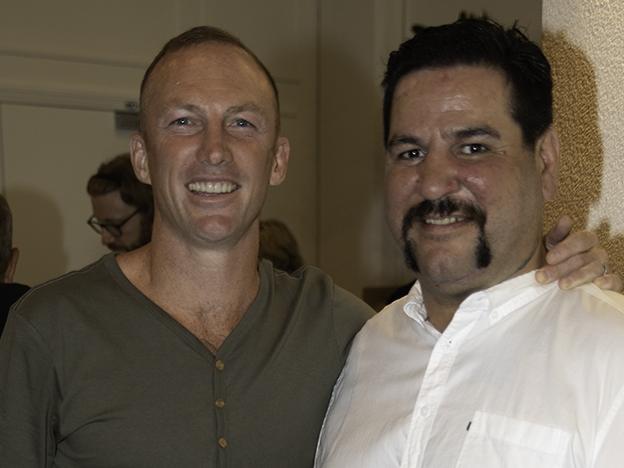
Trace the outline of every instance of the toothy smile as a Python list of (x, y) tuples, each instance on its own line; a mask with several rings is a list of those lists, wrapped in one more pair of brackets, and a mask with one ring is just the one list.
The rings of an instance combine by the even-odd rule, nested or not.
[(239, 187), (234, 183), (222, 181), (223, 182), (193, 182), (188, 184), (187, 187), (191, 192), (196, 193), (219, 194), (230, 193), (234, 191)]
[(459, 222), (464, 221), (464, 217), (454, 216), (448, 216), (450, 217), (434, 218), (426, 218), (423, 220), (425, 224), (438, 225), (447, 225)]

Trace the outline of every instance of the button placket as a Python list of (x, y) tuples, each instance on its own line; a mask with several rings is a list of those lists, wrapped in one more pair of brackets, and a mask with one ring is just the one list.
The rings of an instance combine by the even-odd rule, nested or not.
[(215, 357), (214, 368), (214, 403), (217, 431), (217, 438), (216, 442), (220, 449), (228, 449), (229, 443), (226, 437), (226, 423), (224, 409), (226, 405), (225, 384), (225, 373), (226, 363), (222, 358)]

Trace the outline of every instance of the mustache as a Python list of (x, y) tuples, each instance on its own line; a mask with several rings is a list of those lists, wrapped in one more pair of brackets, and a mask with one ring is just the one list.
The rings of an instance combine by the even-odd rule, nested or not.
[(404, 217), (402, 225), (402, 238), (405, 240), (410, 227), (417, 221), (423, 221), (426, 216), (433, 215), (444, 217), (454, 213), (459, 214), (469, 219), (473, 219), (482, 230), (485, 225), (486, 219), (485, 212), (478, 206), (474, 204), (461, 201), (446, 197), (435, 200), (424, 200), (418, 204), (410, 208)]
[(475, 248), (475, 257), (477, 268), (486, 268), (492, 262), (492, 256), (490, 246), (485, 234), (486, 214), (481, 208), (473, 204), (447, 198), (435, 200), (425, 200), (409, 209), (404, 217), (402, 227), (402, 236), (404, 244), (404, 256), (407, 266), (416, 273), (420, 272), (419, 266), (416, 256), (414, 243), (408, 237), (408, 231), (415, 222), (422, 221), (425, 217), (433, 214), (442, 217), (447, 216), (453, 213), (460, 214), (468, 219), (472, 219), (478, 225), (480, 233)]

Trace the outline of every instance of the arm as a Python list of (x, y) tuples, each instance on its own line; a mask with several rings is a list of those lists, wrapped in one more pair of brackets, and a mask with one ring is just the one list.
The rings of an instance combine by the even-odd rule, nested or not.
[(14, 311), (0, 340), (0, 458), (3, 466), (9, 466), (29, 468), (40, 468), (52, 466), (55, 447), (52, 424), (54, 414), (51, 403), (56, 392), (55, 380), (49, 350), (31, 324)]
[(593, 281), (598, 287), (615, 291), (621, 291), (623, 286), (621, 278), (615, 274), (607, 274), (608, 256), (605, 250), (599, 246), (598, 239), (595, 233), (588, 231), (581, 231), (570, 234), (573, 220), (564, 215), (545, 238), (545, 244), (548, 251), (546, 258), (547, 265), (536, 272), (536, 280), (541, 283), (548, 283), (559, 279), (559, 286), (563, 289), (569, 289), (579, 285)]

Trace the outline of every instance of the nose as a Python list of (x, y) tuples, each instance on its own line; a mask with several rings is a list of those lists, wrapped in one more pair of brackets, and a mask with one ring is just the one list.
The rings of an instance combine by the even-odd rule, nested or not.
[(228, 163), (231, 159), (231, 157), (227, 143), (227, 136), (226, 132), (219, 123), (215, 122), (208, 125), (205, 131), (203, 140), (199, 155), (201, 160), (206, 164), (218, 166)]
[(420, 193), (425, 199), (434, 200), (442, 198), (458, 191), (461, 185), (459, 179), (459, 170), (458, 163), (453, 155), (443, 150), (441, 151), (431, 151), (419, 165), (419, 176), (418, 180)]

